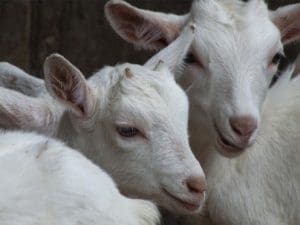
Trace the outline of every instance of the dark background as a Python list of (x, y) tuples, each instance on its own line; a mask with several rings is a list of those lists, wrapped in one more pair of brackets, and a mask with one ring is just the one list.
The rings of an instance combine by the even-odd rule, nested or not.
[[(83, 71), (84, 74), (88, 75), (100, 68), (106, 64), (113, 65), (119, 62), (143, 63), (152, 53), (148, 53), (134, 49), (132, 45), (127, 43), (117, 36), (108, 24), (104, 16), (103, 8), (107, 0), (0, 0), (0, 61), (7, 61), (16, 65), (28, 72), (42, 77), (42, 67), (45, 57), (54, 52), (58, 52), (62, 54)], [(148, 9), (166, 12), (180, 13), (184, 13), (188, 12), (192, 0), (128, 0), (128, 2), (136, 6)], [(269, 0), (269, 4), (272, 9), (276, 8), (280, 5), (299, 2), (299, 0)], [(289, 48), (289, 55), (292, 59), (300, 50), (300, 44), (292, 44)]]

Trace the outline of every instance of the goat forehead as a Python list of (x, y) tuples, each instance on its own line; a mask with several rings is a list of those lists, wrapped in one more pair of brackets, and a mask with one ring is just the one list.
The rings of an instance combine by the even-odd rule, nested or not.
[(152, 88), (139, 93), (129, 92), (125, 96), (124, 94), (119, 98), (120, 100), (114, 106), (112, 114), (116, 116), (115, 120), (119, 123), (131, 123), (134, 125), (141, 126), (142, 129), (150, 129), (154, 128), (159, 130), (163, 129), (165, 134), (169, 134), (180, 128), (185, 129), (187, 125), (188, 109), (187, 97), (184, 93), (174, 81), (174, 84), (167, 85), (159, 91)]
[(172, 115), (176, 115), (182, 113), (182, 111), (186, 112), (188, 107), (187, 98), (183, 91), (177, 86), (174, 81), (174, 84), (166, 85), (157, 90), (157, 88), (145, 87), (140, 87), (134, 91), (132, 89), (125, 92), (123, 90), (120, 99), (122, 99), (121, 105), (130, 112), (140, 112), (140, 114), (147, 114), (160, 115), (157, 117), (162, 117), (164, 120)]
[(164, 72), (154, 71), (148, 69), (143, 67), (138, 67), (127, 67), (131, 69), (133, 76), (129, 79), (123, 79), (120, 83), (120, 94), (125, 97), (126, 96), (132, 100), (136, 99), (138, 101), (148, 102), (149, 104), (162, 105), (167, 106), (165, 107), (171, 106), (176, 102), (179, 104), (185, 104), (186, 100), (186, 96), (182, 90), (176, 82), (172, 74), (164, 74)]
[(275, 26), (268, 18), (260, 22), (254, 21), (246, 26), (244, 27), (233, 27), (220, 24), (215, 24), (214, 27), (211, 23), (205, 24), (199, 22), (199, 28), (196, 33), (196, 37), (193, 45), (193, 49), (200, 59), (206, 57), (207, 63), (211, 60), (217, 59), (221, 61), (224, 60), (226, 65), (231, 60), (236, 64), (240, 61), (244, 63), (250, 62), (254, 62), (258, 60), (264, 60), (267, 56), (271, 57), (272, 51), (277, 51), (281, 47), (280, 34), (278, 30)]
[(252, 0), (248, 2), (245, 2), (237, 0), (209, 0), (211, 1), (203, 0), (194, 0), (191, 10), (191, 14), (193, 18), (197, 21), (204, 21), (208, 20), (229, 26), (239, 26), (243, 24), (247, 24), (254, 19), (262, 19), (268, 17), (268, 9), (266, 5), (263, 0)]
[[(196, 32), (196, 40), (201, 39), (207, 43), (211, 45), (223, 45), (227, 43), (234, 44), (240, 44), (246, 41), (254, 44), (252, 45), (258, 44), (258, 42), (268, 42), (280, 39), (280, 34), (277, 28), (272, 22), (269, 17), (260, 18), (256, 17), (257, 18), (250, 21), (248, 20), (244, 23), (237, 26), (230, 26), (221, 22), (219, 22), (209, 18), (205, 18), (202, 20), (197, 21), (197, 26), (198, 28)], [(249, 45), (249, 43), (246, 44)]]
[(116, 102), (123, 110), (128, 117), (131, 115), (137, 115), (141, 118), (145, 117), (144, 119), (152, 121), (160, 121), (163, 123), (178, 124), (178, 121), (183, 121), (188, 119), (182, 117), (187, 116), (188, 104), (186, 95), (176, 82), (171, 74), (165, 74), (165, 72), (158, 71), (154, 71), (142, 66), (130, 64), (124, 64), (118, 66), (117, 70), (120, 75), (126, 68), (130, 69), (133, 76), (129, 78), (123, 77), (118, 84), (120, 88), (117, 88), (116, 99), (122, 99), (122, 101), (118, 103)]

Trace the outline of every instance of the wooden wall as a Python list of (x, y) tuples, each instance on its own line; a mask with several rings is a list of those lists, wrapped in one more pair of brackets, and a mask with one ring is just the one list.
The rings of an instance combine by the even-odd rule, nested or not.
[[(118, 62), (144, 62), (151, 54), (147, 54), (143, 51), (136, 51), (132, 45), (126, 43), (117, 36), (108, 24), (104, 16), (103, 9), (106, 0), (0, 0), (0, 61), (8, 61), (34, 74), (41, 74), (42, 68), (42, 64), (46, 56), (54, 52), (58, 52), (62, 54), (82, 70), (85, 74), (89, 74), (100, 68), (105, 64), (114, 64)], [(189, 8), (190, 0), (185, 1), (161, 0), (134, 0), (129, 2), (135, 5), (155, 10), (160, 9), (163, 11), (186, 12)]]
[[(103, 8), (106, 0), (0, 0), (0, 61), (7, 61), (13, 63), (29, 72), (38, 75), (42, 75), (42, 65), (46, 56), (54, 52), (58, 52), (62, 54), (82, 70), (86, 75), (90, 74), (99, 68), (106, 64), (113, 64), (127, 61), (141, 63), (145, 61), (151, 54), (135, 50), (131, 45), (126, 43), (117, 36), (109, 26), (104, 17)], [(182, 13), (187, 12), (190, 6), (191, 0), (128, 0), (128, 2), (140, 7), (167, 12)], [(280, 4), (286, 4), (289, 2), (299, 2), (299, 0), (268, 0), (273, 8)], [(291, 46), (295, 54), (300, 49), (298, 44)]]

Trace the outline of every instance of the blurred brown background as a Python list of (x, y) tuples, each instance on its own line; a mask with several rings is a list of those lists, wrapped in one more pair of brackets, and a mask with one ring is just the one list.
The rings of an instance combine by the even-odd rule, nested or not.
[[(54, 52), (59, 52), (82, 70), (87, 76), (106, 64), (114, 65), (118, 62), (125, 62), (142, 63), (152, 54), (136, 50), (129, 44), (119, 38), (109, 26), (104, 16), (103, 8), (107, 0), (0, 0), (0, 61), (7, 61), (16, 65), (28, 72), (42, 76), (42, 65), (46, 56)], [(166, 12), (180, 13), (184, 13), (188, 11), (192, 0), (128, 0), (128, 2), (136, 6), (148, 9)], [(269, 4), (272, 9), (276, 8), (280, 5), (299, 2), (299, 0), (268, 0)], [(300, 51), (300, 44), (293, 44), (289, 49), (289, 55), (294, 56)]]

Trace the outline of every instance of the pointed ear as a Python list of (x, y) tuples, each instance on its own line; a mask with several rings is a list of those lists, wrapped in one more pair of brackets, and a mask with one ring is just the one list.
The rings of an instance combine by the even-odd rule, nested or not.
[(35, 77), (25, 72), (21, 69), (9, 63), (5, 62), (0, 62), (0, 86), (15, 90), (20, 92), (26, 95), (36, 97), (42, 93), (46, 92), (46, 91), (43, 80)]
[(106, 17), (110, 24), (117, 34), (127, 41), (145, 49), (161, 49), (167, 45), (178, 36), (188, 17), (187, 15), (181, 16), (171, 14), (167, 14), (163, 13), (153, 12), (146, 10), (139, 9), (121, 0), (111, 0), (106, 3), (105, 8), (105, 13)]
[(27, 96), (15, 91), (0, 87), (0, 127), (8, 129), (21, 129), (38, 131), (44, 133), (49, 134), (54, 131), (54, 128), (61, 114), (58, 108), (56, 113), (51, 107), (48, 103), (44, 100), (37, 98)]
[(297, 4), (289, 5), (282, 7), (278, 8), (276, 11), (272, 11), (271, 14), (271, 18), (272, 20), (279, 29), (281, 31), (282, 41), (285, 45), (293, 41), (299, 40), (300, 38), (300, 3)]
[(44, 67), (45, 82), (47, 89), (50, 94), (73, 112), (79, 117), (86, 118), (90, 117), (94, 111), (96, 103), (96, 99), (91, 89), (88, 85), (82, 73), (73, 65), (66, 59), (62, 56), (58, 54), (53, 54), (45, 60)]
[(159, 52), (147, 61), (144, 66), (145, 66), (153, 70), (156, 70), (163, 69), (166, 65), (172, 73), (176, 71), (182, 66), (187, 53), (191, 46), (194, 39), (196, 26), (191, 22), (189, 25), (187, 25), (177, 39), (174, 41), (167, 47)]

